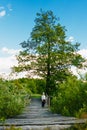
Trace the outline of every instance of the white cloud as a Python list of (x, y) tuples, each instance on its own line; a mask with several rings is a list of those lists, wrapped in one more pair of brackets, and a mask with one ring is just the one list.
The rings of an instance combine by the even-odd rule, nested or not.
[(12, 9), (12, 5), (10, 4), (5, 5), (7, 6), (0, 6), (0, 18), (5, 16), (5, 15), (9, 16), (10, 15), (9, 12), (10, 12), (14, 9)]
[[(84, 76), (86, 72), (87, 74), (87, 68), (77, 69), (76, 67), (72, 67), (71, 70), (75, 76), (76, 75), (77, 77), (81, 77), (79, 76), (82, 75)], [(83, 50), (79, 50), (78, 52), (83, 58), (87, 59), (87, 49), (81, 49)], [(87, 64), (86, 62), (85, 64)]]
[[(17, 61), (15, 55), (19, 53), (20, 49), (19, 50), (11, 49), (6, 48), (8, 47), (3, 47), (0, 52), (1, 54), (3, 51), (4, 55), (4, 58), (3, 56), (1, 57), (0, 58), (0, 75), (4, 75), (2, 74), (9, 75), (11, 72), (11, 67), (14, 67), (12, 66), (17, 65)], [(8, 54), (10, 55), (7, 55)]]
[(67, 41), (72, 42), (74, 41), (74, 37), (72, 36), (70, 36)]
[(12, 67), (12, 66), (17, 64), (16, 58), (14, 56), (11, 56), (7, 57), (2, 57), (4, 58), (0, 57), (0, 73), (9, 73), (10, 71), (10, 67)]
[(6, 11), (5, 10), (1, 10), (0, 13), (0, 17), (2, 17), (6, 15)]
[(77, 52), (85, 58), (87, 58), (87, 49), (83, 49)]
[(6, 54), (15, 55), (19, 53), (20, 49), (18, 50), (12, 49), (6, 48), (8, 47), (3, 47), (1, 50), (2, 52)]
[[(11, 70), (11, 67), (14, 67), (12, 66), (17, 65), (17, 61), (15, 55), (16, 55), (20, 52), (18, 51), (22, 51), (20, 49), (16, 50), (17, 49), (10, 49), (6, 47), (3, 47), (0, 52), (0, 53), (4, 53), (4, 58), (3, 56), (1, 57), (0, 58), (0, 75), (5, 74), (5, 75), (10, 74)], [(78, 73), (85, 74), (83, 73), (87, 72), (87, 69), (83, 70), (85, 69), (78, 70), (77, 68), (73, 67), (72, 68), (71, 72), (72, 70), (74, 74), (78, 76)], [(83, 57), (87, 58), (87, 49), (84, 49), (77, 52), (83, 56)]]

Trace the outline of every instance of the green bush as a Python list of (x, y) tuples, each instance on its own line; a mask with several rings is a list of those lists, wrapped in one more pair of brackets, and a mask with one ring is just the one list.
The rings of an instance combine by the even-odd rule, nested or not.
[(7, 82), (3, 81), (5, 82), (1, 82), (0, 87), (0, 116), (1, 120), (3, 116), (4, 117), (6, 118), (16, 116), (16, 115), (21, 113), (22, 112), (24, 107), (25, 107), (26, 103), (25, 99), (25, 95), (27, 95), (27, 93), (23, 88), (19, 88), (18, 86), (13, 83)]
[(80, 110), (80, 109), (84, 107), (84, 111), (87, 111), (87, 100), (86, 102), (87, 96), (86, 92), (87, 88), (86, 85), (79, 80), (78, 81), (75, 77), (71, 77), (67, 79), (67, 81), (59, 85), (57, 96), (56, 94), (55, 97), (53, 97), (51, 105), (51, 110), (56, 113), (61, 113), (63, 115), (72, 116), (76, 116), (77, 114)]
[(10, 128), (6, 127), (5, 130), (22, 130), (22, 128), (18, 127), (20, 128), (16, 128), (16, 127), (12, 125), (13, 126), (8, 127)]
[(83, 123), (85, 124), (75, 124), (68, 128), (62, 129), (63, 130), (87, 130), (87, 123)]

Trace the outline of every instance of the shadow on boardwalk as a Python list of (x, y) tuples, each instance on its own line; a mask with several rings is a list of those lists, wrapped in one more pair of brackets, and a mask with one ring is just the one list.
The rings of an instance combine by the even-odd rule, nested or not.
[[(27, 106), (22, 114), (17, 116), (16, 118), (7, 119), (5, 122), (6, 127), (7, 126), (9, 126), (13, 125), (17, 127), (21, 127), (24, 130), (60, 130), (60, 129), (69, 127), (73, 124), (78, 123), (83, 123), (87, 120), (79, 120), (73, 117), (68, 117), (62, 116), (59, 114), (55, 114), (51, 113), (47, 105), (43, 108), (41, 106), (41, 101), (40, 99), (32, 98), (31, 101), (31, 103)], [(0, 124), (1, 125), (0, 130), (4, 130), (2, 128), (2, 124)]]

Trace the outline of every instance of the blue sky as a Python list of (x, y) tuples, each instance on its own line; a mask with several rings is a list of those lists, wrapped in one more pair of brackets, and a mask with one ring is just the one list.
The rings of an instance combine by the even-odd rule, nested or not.
[[(81, 43), (80, 48), (82, 50), (87, 50), (87, 27), (87, 0), (0, 0), (0, 65), (1, 63), (0, 67), (1, 69), (3, 65), (2, 62), (4, 62), (4, 67), (2, 70), (6, 69), (6, 62), (8, 62), (7, 59), (13, 58), (9, 63), (11, 62), (11, 66), (16, 63), (16, 62), (12, 56), (17, 53), (20, 48), (20, 47), (19, 43), (23, 42), (23, 41), (28, 39), (32, 30), (32, 29), (34, 26), (34, 22), (36, 15), (36, 13), (40, 11), (40, 9), (42, 9), (46, 11), (48, 10), (52, 10), (57, 17), (59, 17), (60, 21), (59, 21), (61, 25), (66, 27), (67, 31), (66, 33), (67, 35), (67, 39), (70, 39), (75, 41)], [(3, 72), (5, 71), (0, 71)]]

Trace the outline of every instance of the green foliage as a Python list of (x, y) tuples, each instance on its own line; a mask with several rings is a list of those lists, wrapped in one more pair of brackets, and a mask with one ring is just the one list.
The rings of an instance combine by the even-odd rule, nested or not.
[[(40, 98), (41, 95), (44, 89), (45, 84), (44, 80), (40, 79), (42, 80), (38, 79), (33, 79), (23, 78), (21, 79), (17, 79), (8, 81), (4, 80), (0, 80), (0, 121), (4, 123), (5, 119), (11, 117), (13, 117), (21, 113), (26, 105), (29, 103), (29, 99), (30, 99), (32, 95)], [(37, 93), (39, 94), (35, 95)], [(32, 94), (34, 93), (34, 95)]]
[(36, 82), (37, 93), (42, 94), (44, 91), (45, 93), (46, 87), (46, 83), (44, 79), (34, 79), (35, 84)]
[(26, 104), (26, 100), (25, 95), (26, 97), (27, 93), (24, 89), (20, 84), (14, 82), (14, 83), (10, 81), (1, 81), (0, 84), (0, 116), (1, 122), (3, 118), (6, 118), (16, 116), (16, 115), (21, 113)]
[(87, 123), (83, 123), (85, 124), (75, 124), (68, 128), (64, 129), (61, 130), (87, 130)]
[(41, 98), (41, 94), (33, 94), (32, 93), (31, 98)]
[(22, 128), (18, 127), (18, 128), (12, 125), (13, 126), (7, 127), (3, 130), (22, 130)]
[(83, 83), (79, 80), (78, 80), (74, 77), (69, 77), (66, 82), (65, 82), (61, 84), (60, 84), (57, 95), (54, 98), (53, 96), (52, 102), (52, 106), (51, 110), (54, 112), (61, 113), (63, 115), (72, 116), (76, 116), (78, 112), (79, 113), (80, 112), (81, 113), (83, 111), (87, 111), (87, 103), (86, 98), (87, 100), (87, 93), (86, 95), (87, 90), (87, 86), (84, 85), (87, 85)]
[(20, 78), (22, 79), (18, 79), (18, 81), (27, 91), (27, 93), (28, 91), (30, 95), (33, 93), (37, 94), (35, 93), (42, 94), (42, 92), (45, 92), (45, 88), (46, 84), (44, 79), (35, 79), (31, 78), (33, 79), (29, 78), (31, 79), (27, 78)]
[[(52, 95), (55, 93), (56, 89), (56, 83), (65, 81), (68, 78), (66, 77), (71, 75), (69, 69), (72, 65), (77, 67), (81, 68), (84, 61), (80, 54), (77, 53), (78, 49), (78, 47), (81, 45), (78, 43), (72, 44), (71, 42), (67, 41), (66, 40), (66, 31), (65, 27), (60, 24), (57, 18), (50, 9), (50, 11), (44, 11), (40, 10), (40, 12), (35, 15), (37, 16), (35, 19), (35, 25), (32, 30), (30, 37), (27, 41), (22, 42), (21, 45), (23, 49), (23, 52), (19, 52), (21, 53), (17, 56), (18, 64), (19, 62), (18, 66), (14, 66), (13, 69), (14, 72), (18, 72), (27, 71), (30, 76), (32, 75), (32, 73), (43, 78), (44, 79), (46, 84), (45, 86), (45, 90), (47, 94)], [(31, 91), (35, 92), (36, 90), (35, 85), (32, 80), (32, 83), (29, 83), (33, 86), (33, 90)]]

